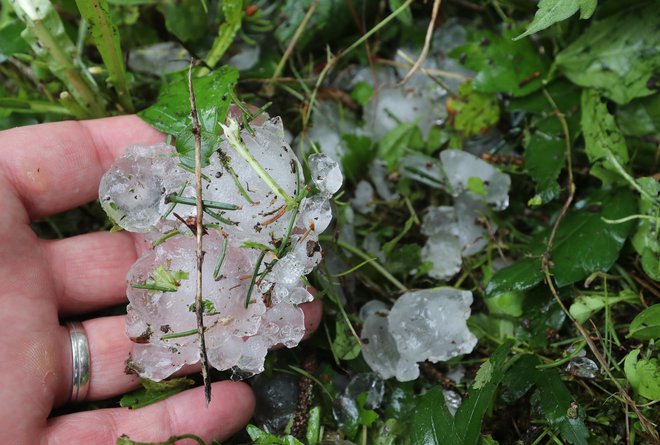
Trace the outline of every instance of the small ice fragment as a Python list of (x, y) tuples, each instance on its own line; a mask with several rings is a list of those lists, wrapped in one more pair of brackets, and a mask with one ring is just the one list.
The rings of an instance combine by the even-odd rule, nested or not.
[(256, 44), (252, 45), (244, 42), (240, 42), (235, 46), (236, 52), (227, 60), (226, 64), (235, 68), (242, 72), (250, 69), (256, 65), (259, 60), (261, 49), (260, 45)]
[(470, 314), (470, 306), (472, 302), (472, 292), (449, 288), (440, 288), (408, 292), (399, 297), (392, 308), (388, 317), (389, 330), (394, 338), (402, 360), (417, 362), (428, 360), (435, 362), (452, 358), (458, 355), (471, 352), (477, 342), (476, 337), (467, 328), (466, 321)]
[(351, 203), (355, 210), (363, 214), (368, 214), (374, 211), (374, 190), (372, 186), (369, 182), (364, 180), (360, 180), (357, 185), (355, 191), (355, 196), (351, 199)]
[(449, 206), (439, 206), (437, 207), (428, 207), (422, 221), (421, 232), (427, 236), (433, 236), (443, 234), (448, 234), (457, 235), (458, 231), (457, 224), (458, 222), (456, 212), (454, 208)]
[(254, 420), (257, 425), (272, 432), (279, 432), (283, 431), (290, 419), (295, 413), (298, 400), (299, 385), (297, 377), (290, 374), (278, 372), (273, 372), (270, 376), (262, 374), (252, 379), (251, 384), (257, 401), (254, 416)]
[(132, 71), (160, 76), (166, 74), (177, 72), (188, 67), (190, 62), (190, 55), (186, 49), (180, 44), (176, 42), (170, 41), (131, 49), (128, 55), (128, 64)]
[(138, 232), (147, 232), (155, 226), (169, 207), (166, 197), (176, 192), (184, 182), (189, 173), (178, 167), (179, 161), (175, 148), (163, 143), (147, 146), (135, 145), (128, 148), (125, 154), (116, 159), (114, 163), (101, 179), (99, 190), (99, 198), (103, 208), (116, 224), (129, 231)]
[[(441, 152), (440, 156), (452, 195), (457, 197), (467, 191), (473, 194), (483, 193), (482, 199), (493, 206), (497, 210), (505, 210), (509, 204), (508, 193), (511, 181), (509, 175), (503, 173), (491, 165), (471, 154), (461, 150), (448, 149)], [(475, 193), (475, 186), (470, 189), (471, 182), (483, 185), (483, 190)]]
[(598, 365), (591, 359), (587, 357), (582, 356), (577, 356), (570, 360), (565, 370), (569, 373), (581, 378), (588, 379), (592, 379), (596, 378), (600, 370)]
[(306, 231), (311, 229), (317, 233), (322, 233), (330, 225), (333, 216), (331, 206), (329, 200), (321, 194), (318, 194), (311, 197), (303, 199), (300, 204), (299, 217), (299, 227)]
[(375, 373), (361, 373), (354, 376), (345, 389), (335, 400), (333, 407), (333, 415), (340, 426), (347, 426), (357, 424), (359, 414), (358, 397), (363, 394), (366, 394), (363, 409), (375, 409), (379, 408), (383, 398), (384, 392), (384, 382)]
[(445, 398), (445, 403), (448, 409), (452, 416), (455, 416), (456, 412), (462, 403), (462, 399), (460, 395), (456, 392), (451, 390), (443, 390), (444, 400)]
[(385, 161), (376, 158), (372, 163), (369, 169), (369, 174), (372, 182), (377, 193), (383, 200), (388, 201), (398, 199), (398, 193), (392, 192), (393, 186), (388, 179), (387, 174), (387, 166)]
[(337, 192), (341, 186), (343, 181), (343, 176), (337, 162), (326, 155), (316, 153), (308, 157), (308, 164), (310, 168), (312, 178), (315, 184), (323, 195), (331, 195)]

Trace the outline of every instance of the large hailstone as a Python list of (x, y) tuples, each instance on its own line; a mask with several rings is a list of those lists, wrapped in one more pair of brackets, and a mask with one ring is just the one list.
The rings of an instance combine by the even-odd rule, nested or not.
[[(305, 332), (304, 313), (297, 305), (313, 300), (302, 279), (323, 259), (317, 237), (330, 223), (332, 215), (329, 199), (341, 187), (342, 177), (337, 163), (322, 155), (310, 157), (310, 171), (319, 192), (303, 200), (297, 213), (287, 203), (287, 197), (275, 192), (241, 155), (228, 135), (203, 170), (203, 189), (205, 234), (203, 238), (204, 258), (202, 277), (205, 334), (209, 364), (219, 370), (231, 370), (242, 376), (262, 372), (267, 351), (278, 344), (294, 348), (301, 340)], [(104, 208), (117, 224), (127, 230), (142, 233), (154, 245), (130, 269), (127, 279), (128, 310), (126, 332), (135, 343), (129, 366), (142, 376), (158, 381), (170, 376), (185, 365), (197, 363), (200, 357), (195, 308), (196, 242), (188, 226), (195, 217), (194, 174), (181, 167), (174, 148), (165, 144), (133, 146), (117, 160), (102, 179), (99, 194)], [(285, 140), (281, 119), (275, 118), (252, 123), (253, 135), (246, 130), (233, 134), (247, 149), (254, 159), (289, 198), (295, 198), (304, 187), (301, 164)], [(289, 241), (284, 250), (280, 250), (286, 237)], [(258, 276), (251, 287), (255, 269)], [(229, 125), (226, 131), (239, 130)]]
[(419, 375), (418, 363), (427, 360), (432, 362), (445, 361), (462, 354), (470, 353), (478, 341), (467, 327), (466, 321), (469, 317), (472, 300), (472, 292), (449, 288), (440, 288), (408, 292), (399, 297), (392, 308), (388, 311), (383, 304), (371, 303), (361, 311), (361, 316), (365, 317), (361, 337), (363, 344), (363, 357), (372, 370), (384, 378), (396, 377), (400, 381), (408, 381), (416, 379)]

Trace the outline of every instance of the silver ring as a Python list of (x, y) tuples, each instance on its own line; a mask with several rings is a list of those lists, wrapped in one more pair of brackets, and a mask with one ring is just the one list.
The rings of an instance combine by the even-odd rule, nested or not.
[(91, 373), (91, 368), (89, 346), (87, 337), (82, 322), (71, 322), (66, 324), (69, 332), (70, 338), (72, 365), (72, 386), (70, 398), (70, 402), (80, 402), (85, 400), (89, 389)]

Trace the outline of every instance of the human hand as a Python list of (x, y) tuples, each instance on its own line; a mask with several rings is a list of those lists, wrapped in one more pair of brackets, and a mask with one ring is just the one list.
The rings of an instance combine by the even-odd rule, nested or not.
[[(0, 241), (0, 358), (0, 429), (3, 443), (14, 445), (113, 444), (122, 433), (138, 441), (162, 441), (171, 436), (192, 433), (205, 440), (226, 438), (241, 428), (251, 417), (255, 401), (249, 386), (240, 382), (217, 382), (213, 384), (213, 400), (206, 408), (202, 388), (191, 389), (156, 404), (134, 411), (118, 408), (81, 412), (48, 419), (52, 409), (67, 402), (72, 390), (71, 350), (68, 329), (60, 324), (62, 318), (80, 315), (125, 302), (126, 274), (140, 250), (138, 239), (129, 233), (93, 233), (62, 240), (48, 241), (39, 239), (30, 227), (30, 221), (69, 209), (96, 199), (100, 177), (129, 144), (151, 144), (165, 140), (164, 136), (133, 115), (82, 122), (66, 122), (18, 128), (0, 132)], [(124, 316), (89, 319), (83, 323), (88, 338), (91, 358), (91, 380), (86, 400), (100, 400), (124, 393), (138, 386), (138, 377), (124, 373), (125, 363), (133, 344), (124, 334)], [(303, 305), (307, 331), (315, 329), (320, 319), (320, 302)]]

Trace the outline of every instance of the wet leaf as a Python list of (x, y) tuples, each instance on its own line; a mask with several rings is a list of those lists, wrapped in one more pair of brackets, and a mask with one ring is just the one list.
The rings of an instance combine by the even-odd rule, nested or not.
[(512, 41), (512, 37), (518, 32), (510, 30), (505, 30), (502, 36), (489, 31), (479, 31), (475, 32), (470, 43), (458, 47), (450, 52), (450, 56), (459, 60), (463, 65), (477, 72), (473, 84), (475, 90), (489, 93), (502, 92), (518, 96), (524, 96), (542, 87), (542, 80), (550, 67), (546, 58), (540, 54), (534, 44), (529, 40)]
[(495, 296), (504, 292), (515, 291), (522, 291), (530, 288), (538, 284), (543, 279), (543, 275), (540, 258), (523, 258), (512, 265), (498, 271), (488, 283), (485, 290), (486, 296), (489, 297)]
[(629, 159), (625, 138), (617, 126), (613, 116), (609, 112), (605, 103), (596, 90), (588, 89), (582, 92), (582, 129), (585, 141), (585, 150), (592, 166), (591, 173), (600, 179), (606, 184), (622, 180), (622, 176), (609, 158), (613, 156), (621, 167), (626, 167)]
[(9, 21), (0, 27), (0, 64), (16, 53), (26, 53), (30, 48), (26, 41), (21, 36), (21, 32), (25, 29), (24, 25), (17, 21)]
[(341, 317), (336, 318), (336, 335), (332, 344), (332, 348), (337, 357), (342, 360), (351, 360), (355, 358), (360, 354), (361, 347), (357, 339), (352, 334), (344, 319)]
[(654, 93), (652, 78), (660, 68), (660, 35), (657, 31), (657, 24), (660, 17), (660, 10), (655, 2), (651, 1), (626, 7), (619, 13), (598, 21), (593, 21), (588, 29), (557, 55), (555, 63), (561, 72), (578, 85), (589, 88), (597, 88), (602, 94), (620, 104), (625, 104), (636, 98), (650, 95)]
[(624, 361), (624, 370), (629, 383), (635, 392), (648, 399), (653, 400), (660, 400), (660, 362), (657, 358), (649, 359), (639, 359), (640, 350), (637, 349), (630, 352), (626, 357)]
[(656, 304), (647, 308), (636, 316), (630, 324), (628, 337), (644, 340), (660, 339), (660, 304)]
[(444, 396), (441, 387), (436, 386), (425, 394), (418, 398), (417, 405), (412, 415), (412, 422), (410, 430), (411, 440), (412, 445), (462, 445), (463, 443), (454, 426), (454, 419), (446, 406)]
[(655, 94), (651, 96), (635, 100), (624, 106), (618, 108), (616, 114), (617, 123), (622, 132), (627, 135), (641, 136), (652, 135), (656, 135), (660, 133), (660, 94)]
[(528, 135), (525, 139), (525, 152), (524, 157), (526, 169), (536, 184), (536, 195), (532, 200), (534, 205), (539, 205), (547, 203), (557, 198), (560, 192), (560, 187), (557, 180), (565, 164), (565, 141), (563, 137), (549, 135), (540, 131), (537, 131), (531, 135)]
[(158, 9), (164, 15), (166, 29), (183, 42), (195, 41), (203, 37), (207, 34), (207, 15), (200, 0), (169, 0), (159, 3)]
[(579, 10), (581, 19), (589, 19), (593, 14), (597, 5), (597, 0), (540, 0), (538, 4), (538, 9), (532, 21), (524, 33), (515, 38), (516, 40), (535, 33), (547, 28), (555, 23), (565, 20), (575, 14)]
[[(183, 162), (189, 166), (194, 166), (194, 138), (192, 132), (192, 120), (190, 114), (188, 83), (188, 72), (183, 72), (175, 75), (171, 81), (162, 90), (156, 103), (138, 114), (143, 120), (164, 133), (176, 136), (176, 148)], [(194, 87), (196, 94), (196, 102), (202, 135), (202, 161), (205, 166), (210, 156), (218, 146), (221, 130), (220, 124), (224, 123), (230, 102), (227, 92), (233, 88), (238, 79), (238, 71), (230, 67), (224, 66), (201, 78), (194, 79)]]
[(660, 243), (658, 243), (658, 234), (660, 231), (660, 205), (657, 198), (660, 194), (660, 184), (656, 179), (649, 177), (638, 178), (636, 182), (645, 192), (641, 197), (639, 207), (639, 214), (656, 219), (643, 219), (639, 220), (636, 232), (632, 239), (632, 243), (635, 250), (641, 255), (641, 263), (645, 273), (651, 278), (660, 282)]
[(484, 93), (474, 90), (472, 86), (472, 81), (467, 81), (460, 85), (456, 99), (447, 99), (447, 108), (452, 116), (454, 128), (458, 131), (465, 137), (476, 136), (484, 133), (499, 122), (500, 112), (498, 100), (496, 95), (492, 93)]
[(175, 378), (166, 380), (159, 382), (155, 382), (144, 378), (139, 380), (144, 387), (123, 396), (120, 400), (120, 406), (135, 409), (141, 408), (167, 398), (180, 392), (194, 385), (194, 380), (187, 378)]
[(591, 295), (586, 295), (578, 296), (570, 307), (569, 310), (571, 316), (581, 323), (583, 323), (596, 313), (604, 308), (624, 301), (633, 303), (639, 300), (639, 297), (633, 292), (629, 290), (623, 290), (618, 296), (608, 295), (609, 296)]
[(251, 439), (254, 445), (304, 445), (304, 444), (291, 435), (279, 436), (260, 429), (250, 423), (246, 428), (247, 432)]

